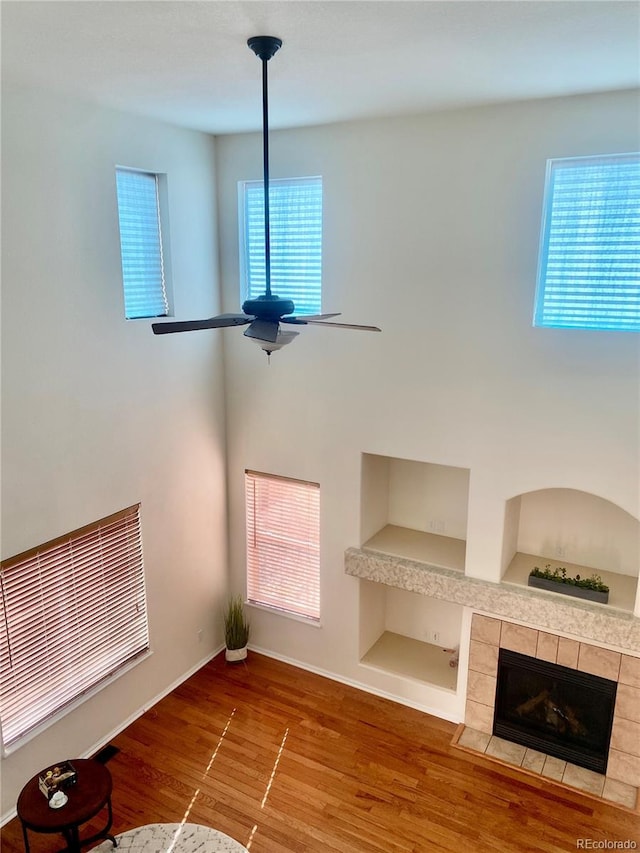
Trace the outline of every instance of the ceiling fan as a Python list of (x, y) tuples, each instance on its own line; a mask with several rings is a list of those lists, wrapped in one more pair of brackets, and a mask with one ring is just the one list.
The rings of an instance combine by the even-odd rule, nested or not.
[(293, 300), (281, 298), (271, 292), (270, 232), (269, 225), (269, 158), (268, 135), (268, 91), (267, 64), (282, 45), (282, 40), (272, 36), (257, 36), (249, 39), (247, 44), (262, 62), (263, 152), (264, 190), (265, 272), (266, 285), (265, 293), (257, 298), (247, 300), (242, 304), (242, 314), (227, 313), (203, 320), (175, 321), (152, 323), (154, 334), (162, 334), (223, 327), (247, 325), (245, 336), (255, 340), (268, 355), (289, 343), (299, 334), (295, 331), (281, 330), (280, 324), (299, 325), (310, 324), (373, 331), (382, 331), (374, 326), (329, 322), (325, 321), (340, 315), (338, 313), (294, 316), (295, 306)]

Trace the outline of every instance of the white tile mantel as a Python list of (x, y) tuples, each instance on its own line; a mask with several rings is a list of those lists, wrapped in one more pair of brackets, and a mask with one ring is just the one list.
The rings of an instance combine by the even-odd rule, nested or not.
[(440, 599), (506, 618), (594, 641), (626, 651), (640, 653), (640, 619), (629, 612), (550, 592), (540, 591), (507, 583), (495, 583), (466, 576), (457, 571), (403, 558), (350, 547), (345, 553), (345, 571), (348, 575)]

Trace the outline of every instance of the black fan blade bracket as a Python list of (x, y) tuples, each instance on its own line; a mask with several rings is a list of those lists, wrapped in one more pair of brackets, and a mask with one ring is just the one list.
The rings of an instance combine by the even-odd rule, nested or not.
[(244, 333), (245, 336), (255, 339), (273, 343), (277, 341), (279, 326), (279, 322), (274, 320), (254, 319)]

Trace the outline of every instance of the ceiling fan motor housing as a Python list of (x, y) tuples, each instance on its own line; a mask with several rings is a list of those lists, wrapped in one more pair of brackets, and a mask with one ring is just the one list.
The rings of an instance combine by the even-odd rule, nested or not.
[(282, 317), (286, 315), (293, 314), (295, 306), (292, 300), (279, 298), (275, 295), (266, 295), (266, 294), (254, 299), (245, 301), (242, 306), (242, 310), (245, 314), (254, 316), (262, 320), (267, 320), (277, 322)]

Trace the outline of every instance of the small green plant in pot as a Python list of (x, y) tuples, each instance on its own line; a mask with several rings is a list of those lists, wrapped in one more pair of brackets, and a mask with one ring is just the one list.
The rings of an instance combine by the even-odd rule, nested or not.
[(225, 657), (227, 661), (235, 661), (244, 660), (247, 655), (247, 646), (250, 628), (249, 624), (245, 616), (243, 599), (241, 595), (236, 595), (229, 599), (224, 614), (225, 643), (226, 647)]
[(577, 573), (574, 578), (567, 574), (566, 568), (558, 567), (552, 570), (550, 564), (547, 564), (544, 569), (535, 566), (531, 571), (528, 578), (528, 585), (534, 587), (561, 592), (568, 595), (607, 604), (609, 595), (609, 587), (604, 583), (599, 575), (593, 574), (589, 577), (582, 577)]

